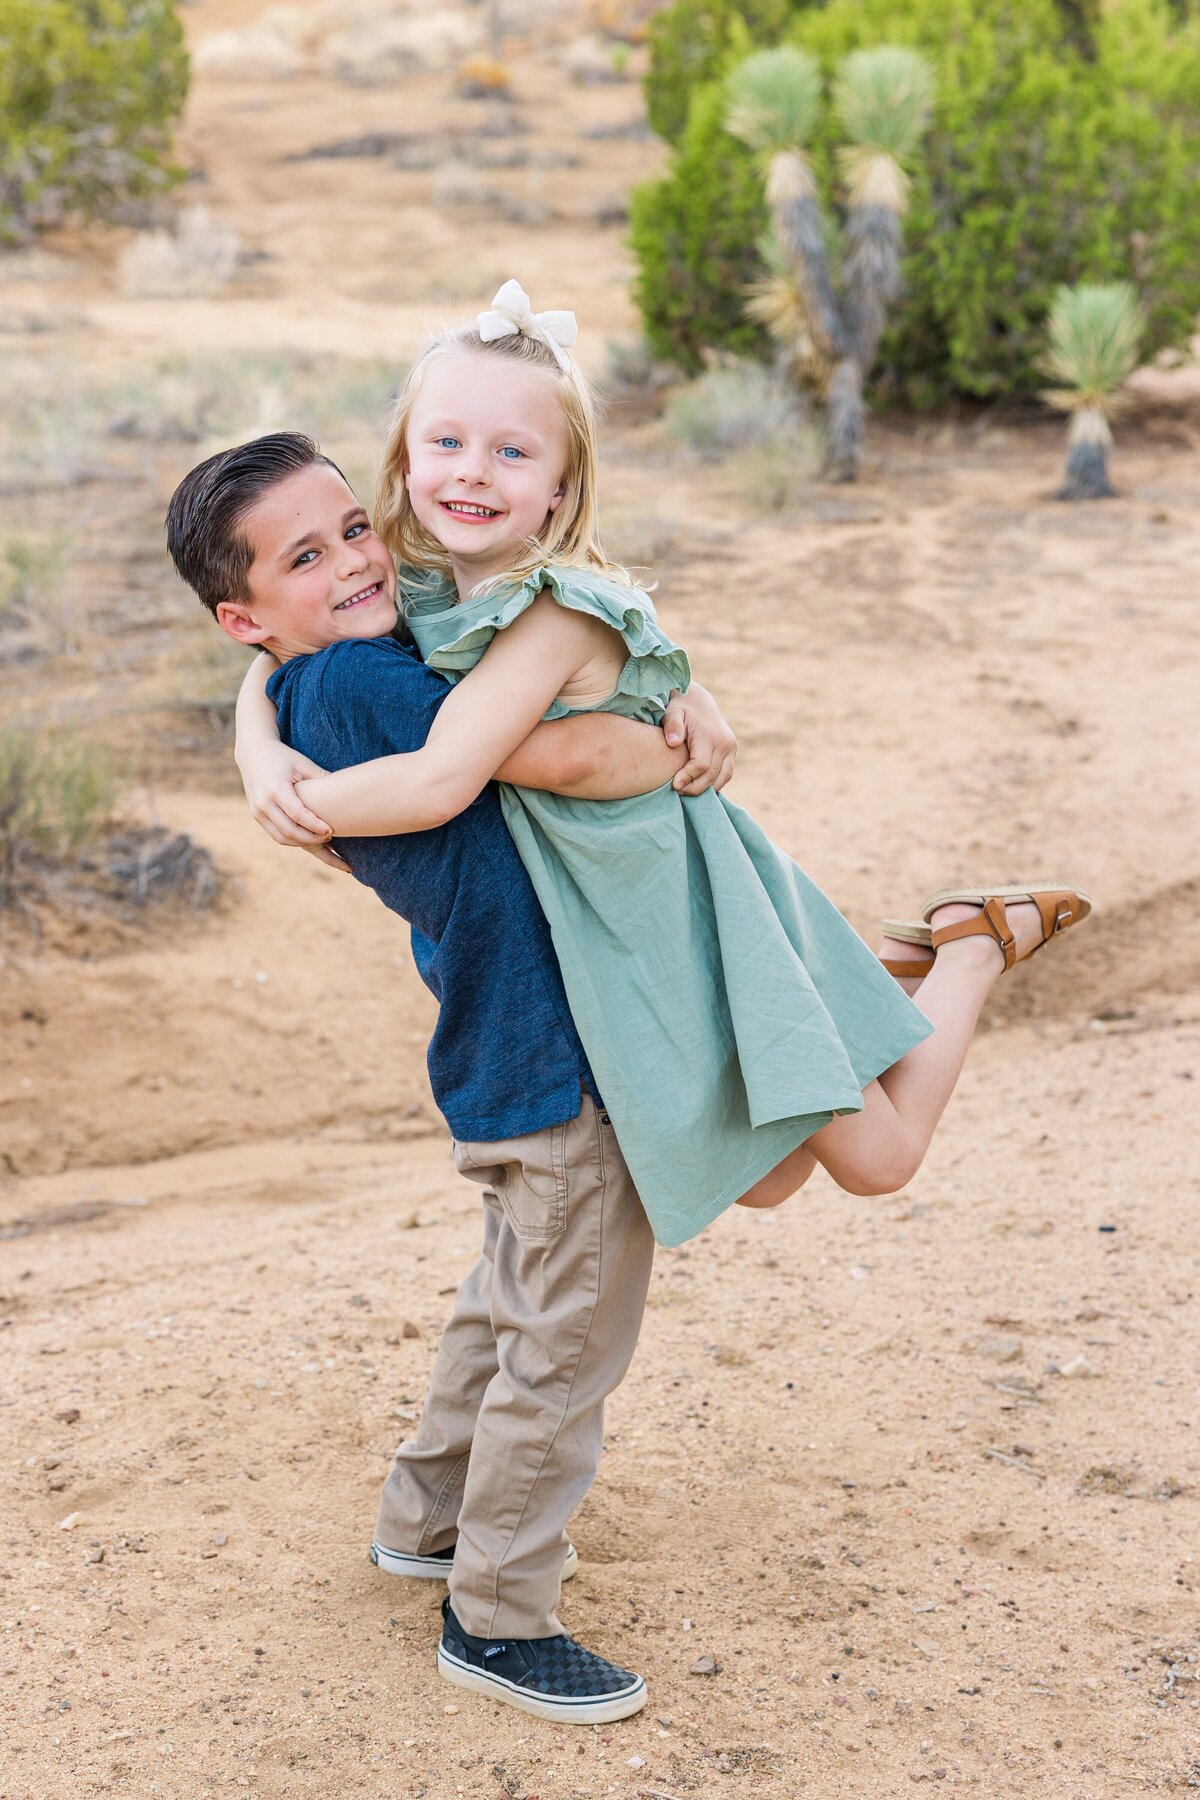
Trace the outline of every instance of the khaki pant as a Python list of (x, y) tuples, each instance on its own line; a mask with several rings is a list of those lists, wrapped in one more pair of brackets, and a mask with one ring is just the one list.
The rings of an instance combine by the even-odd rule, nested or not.
[(416, 1438), (401, 1445), (382, 1493), (375, 1539), (394, 1550), (427, 1555), (458, 1539), (450, 1588), (455, 1613), (468, 1634), (490, 1638), (552, 1636), (563, 1631), (556, 1615), (566, 1523), (595, 1477), (602, 1451), (604, 1399), (625, 1376), (640, 1328), (652, 1261), (653, 1237), (607, 1116), (584, 1094), (577, 1119), (534, 1134), (492, 1143), (455, 1143), (458, 1170), (485, 1187), (483, 1254), (463, 1282), (441, 1341)]

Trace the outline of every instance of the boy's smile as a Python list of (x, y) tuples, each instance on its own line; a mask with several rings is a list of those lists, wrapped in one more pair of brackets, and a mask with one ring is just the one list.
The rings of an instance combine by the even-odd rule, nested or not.
[(242, 517), (239, 529), (254, 553), (247, 578), (250, 600), (220, 602), (216, 614), (223, 629), (241, 643), (262, 645), (282, 661), (295, 655), (312, 653), (343, 639), (386, 636), (397, 624), (393, 559), (341, 475), (327, 463), (314, 463), (275, 485)]
[(424, 375), (408, 426), (406, 482), (416, 519), (448, 551), (460, 594), (510, 567), (526, 554), (530, 540), (539, 536), (561, 499), (568, 443), (562, 407), (551, 379), (535, 368), (465, 351), (434, 358)]

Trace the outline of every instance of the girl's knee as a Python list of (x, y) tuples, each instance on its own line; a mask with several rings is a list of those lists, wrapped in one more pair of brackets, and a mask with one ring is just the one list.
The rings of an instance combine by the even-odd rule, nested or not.
[(908, 1185), (921, 1167), (925, 1146), (901, 1139), (894, 1143), (861, 1153), (839, 1158), (826, 1164), (827, 1171), (843, 1190), (858, 1197), (882, 1197), (896, 1193)]

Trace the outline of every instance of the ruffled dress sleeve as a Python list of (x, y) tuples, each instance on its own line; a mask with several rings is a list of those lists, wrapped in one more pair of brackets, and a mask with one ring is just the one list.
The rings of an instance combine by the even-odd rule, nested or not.
[(548, 565), (533, 570), (518, 584), (498, 585), (464, 603), (454, 604), (454, 587), (444, 576), (401, 578), (405, 620), (427, 665), (456, 681), (476, 665), (497, 630), (504, 629), (526, 610), (543, 589), (548, 589), (558, 604), (594, 616), (621, 634), (629, 654), (611, 696), (593, 708), (575, 709), (554, 700), (545, 718), (560, 718), (581, 710), (621, 712), (633, 717), (661, 715), (673, 689), (686, 690), (692, 677), (686, 652), (660, 629), (650, 595), (598, 571)]

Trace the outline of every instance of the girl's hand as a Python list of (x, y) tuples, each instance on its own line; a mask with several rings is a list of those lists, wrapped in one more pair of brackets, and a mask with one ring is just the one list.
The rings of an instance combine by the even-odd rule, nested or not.
[[(278, 843), (286, 847), (298, 847), (316, 851), (322, 849), (333, 834), (330, 827), (301, 800), (295, 788), (296, 782), (327, 773), (319, 765), (280, 742), (258, 746), (241, 771), (247, 800), (255, 820)], [(322, 861), (331, 862), (331, 854), (320, 856)]]
[(686, 742), (689, 760), (673, 779), (673, 786), (681, 795), (696, 796), (711, 786), (719, 793), (732, 777), (738, 741), (708, 691), (693, 682), (686, 695), (673, 693), (661, 724), (668, 745), (674, 747)]

